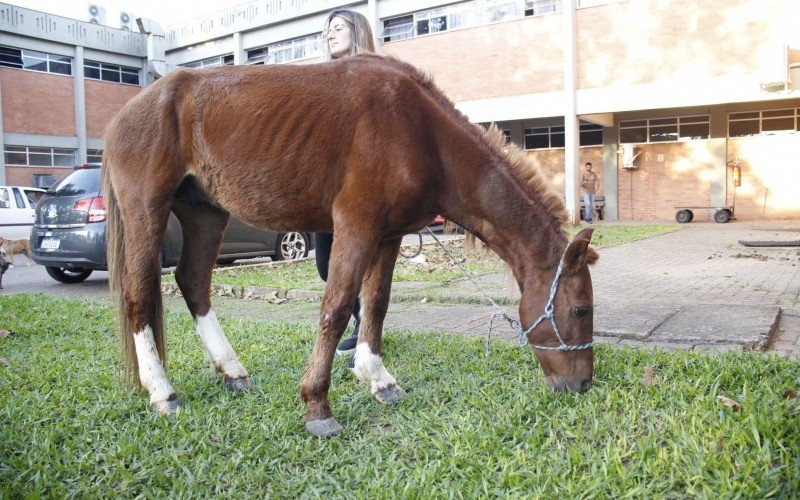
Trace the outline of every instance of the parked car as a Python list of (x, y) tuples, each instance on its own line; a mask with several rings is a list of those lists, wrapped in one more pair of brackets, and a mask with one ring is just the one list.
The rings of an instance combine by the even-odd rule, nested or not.
[[(95, 270), (107, 270), (105, 242), (106, 213), (100, 185), (100, 164), (83, 164), (47, 190), (36, 208), (35, 223), (29, 234), (34, 262), (44, 266), (51, 277), (63, 283), (78, 283), (84, 281)], [(253, 227), (232, 216), (224, 235), (218, 262), (229, 263), (237, 259), (269, 256), (276, 260), (289, 260), (306, 257), (313, 246), (311, 233), (292, 232), (278, 233)], [(161, 253), (162, 266), (169, 267), (178, 264), (182, 243), (182, 234), (179, 221), (174, 215), (170, 214)]]
[(34, 223), (36, 205), (46, 190), (31, 187), (9, 186), (0, 186), (0, 235), (7, 239), (27, 239)]

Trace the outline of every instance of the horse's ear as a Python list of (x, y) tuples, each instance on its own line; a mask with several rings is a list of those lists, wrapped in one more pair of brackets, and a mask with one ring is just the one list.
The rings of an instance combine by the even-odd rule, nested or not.
[(599, 256), (595, 249), (590, 247), (590, 242), (593, 231), (593, 228), (586, 228), (579, 232), (569, 244), (564, 253), (563, 260), (563, 272), (568, 275), (577, 273), (580, 268), (588, 264), (593, 264), (598, 260)]

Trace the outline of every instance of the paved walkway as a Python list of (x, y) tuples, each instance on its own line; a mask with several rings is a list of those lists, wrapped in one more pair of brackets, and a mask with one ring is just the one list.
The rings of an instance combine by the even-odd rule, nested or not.
[[(601, 260), (592, 271), (596, 306), (595, 321), (595, 340), (600, 343), (700, 350), (766, 349), (788, 358), (800, 359), (800, 248), (746, 248), (738, 240), (787, 241), (800, 239), (800, 222), (768, 223), (690, 223), (683, 230), (600, 250)], [(421, 329), (484, 337), (492, 311), (469, 281), (461, 280), (446, 284), (410, 283), (396, 284), (386, 323), (386, 327), (413, 330)], [(316, 325), (318, 302), (290, 301), (277, 305), (258, 305), (252, 301), (215, 299), (215, 307), (229, 314), (255, 315), (277, 319), (308, 321)], [(493, 297), (502, 302), (511, 315), (517, 316), (518, 289), (504, 272), (480, 277), (479, 281)], [(497, 323), (494, 336), (511, 340), (515, 334), (503, 324)]]

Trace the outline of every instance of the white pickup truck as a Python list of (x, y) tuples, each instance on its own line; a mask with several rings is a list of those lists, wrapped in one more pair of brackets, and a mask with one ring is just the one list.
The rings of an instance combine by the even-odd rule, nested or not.
[(36, 205), (46, 190), (30, 187), (8, 186), (0, 186), (0, 236), (6, 239), (28, 239), (34, 222)]

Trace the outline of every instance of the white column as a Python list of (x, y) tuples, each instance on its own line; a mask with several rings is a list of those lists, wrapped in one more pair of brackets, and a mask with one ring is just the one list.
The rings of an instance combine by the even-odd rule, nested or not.
[(5, 146), (5, 142), (3, 125), (2, 108), (2, 89), (0, 86), (0, 185), (6, 185), (6, 169), (4, 160)]
[(379, 37), (383, 29), (382, 25), (378, 16), (377, 0), (368, 0), (367, 7), (368, 12), (367, 16), (372, 28), (375, 48), (377, 53), (381, 53), (381, 46)]
[(76, 163), (84, 163), (88, 160), (86, 152), (87, 144), (86, 117), (85, 92), (84, 67), (83, 46), (75, 46), (75, 56), (73, 62), (74, 105), (75, 117), (75, 123), (77, 142), (77, 146)]
[(234, 61), (234, 65), (240, 65), (246, 63), (246, 55), (244, 54), (242, 37), (240, 32), (233, 33), (233, 43), (234, 47), (233, 51)]
[(577, 63), (576, 54), (577, 50), (575, 13), (576, 7), (576, 0), (564, 0), (562, 5), (564, 25), (563, 61), (564, 67), (564, 98), (565, 146), (565, 197), (567, 209), (571, 223), (580, 224), (579, 178), (580, 174), (579, 160), (579, 122), (576, 113)]

